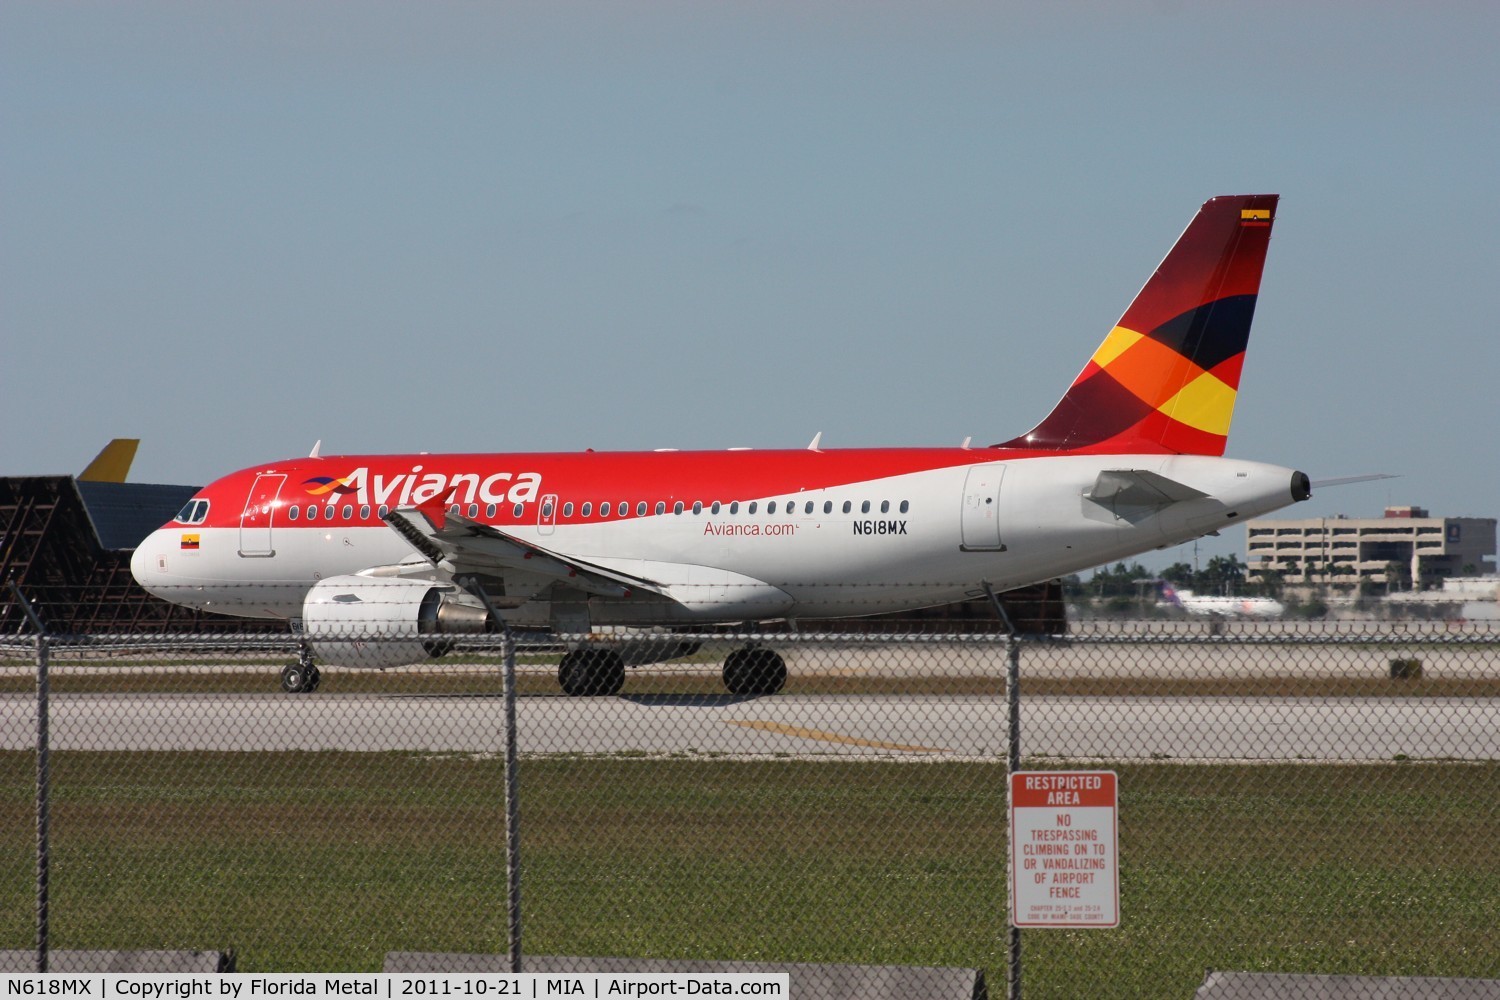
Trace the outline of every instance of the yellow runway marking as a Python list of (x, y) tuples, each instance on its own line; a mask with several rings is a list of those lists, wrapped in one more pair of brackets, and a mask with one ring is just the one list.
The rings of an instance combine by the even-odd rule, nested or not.
[(879, 749), (929, 753), (951, 753), (950, 749), (893, 743), (867, 739), (762, 720), (725, 720), (729, 724), (791, 736), (828, 742)]

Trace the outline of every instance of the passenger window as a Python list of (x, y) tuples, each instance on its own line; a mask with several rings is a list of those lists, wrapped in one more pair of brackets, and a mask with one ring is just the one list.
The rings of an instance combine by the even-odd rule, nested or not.
[(551, 502), (544, 502), (542, 509), (542, 514), (543, 518), (551, 518), (553, 513), (553, 506)]
[(642, 501), (637, 503), (636, 514), (638, 516), (646, 516), (648, 508), (646, 502)]
[(491, 519), (495, 518), (497, 511), (497, 505), (493, 503), (486, 504), (486, 513), (485, 515), (487, 519)]
[(665, 503), (661, 501), (657, 501), (655, 508), (655, 514), (660, 515), (665, 512)]
[(731, 502), (729, 509), (729, 513), (733, 515), (738, 513), (739, 509), (739, 502)]
[(703, 511), (703, 505), (701, 501), (695, 501), (692, 508), (695, 515), (700, 515)]
[(353, 509), (352, 505), (344, 505), (341, 510), (341, 516), (343, 520), (350, 520), (353, 515)]
[(842, 513), (847, 514), (851, 512), (852, 506), (850, 501), (847, 500), (842, 503)]
[(318, 508), (314, 504), (309, 504), (306, 512), (307, 514), (307, 520), (313, 521), (317, 520), (317, 514)]
[(805, 503), (804, 512), (806, 514), (812, 514), (814, 511), (814, 502), (810, 500)]
[(884, 514), (889, 512), (890, 502), (887, 500), (883, 500), (880, 505), (880, 512)]
[(719, 501), (714, 501), (710, 509), (710, 512), (715, 515), (719, 514), (721, 510), (721, 505)]
[(591, 516), (592, 510), (592, 502), (585, 502), (581, 508), (581, 516), (587, 518)]
[(385, 518), (389, 511), (388, 505), (382, 504), (377, 508), (377, 513), (380, 518)]
[(673, 511), (675, 515), (680, 515), (684, 512), (685, 506), (682, 501), (677, 501), (674, 505)]
[[(769, 501), (767, 507), (767, 513), (773, 516), (776, 512), (777, 506), (777, 501)], [(754, 505), (752, 502), (751, 509), (751, 513), (754, 513)]]
[(608, 518), (611, 512), (612, 506), (610, 502), (601, 502), (599, 513), (602, 518)]
[(478, 517), (478, 506), (475, 502), (468, 505), (468, 511), (467, 516), (472, 519)]
[(360, 509), (360, 518), (363, 520), (367, 520), (370, 515), (370, 505), (362, 505)]
[(299, 508), (295, 505), (293, 505), (287, 509), (287, 517), (289, 521), (294, 521), (298, 519), (299, 513)]
[(574, 508), (573, 502), (565, 502), (562, 511), (564, 518), (572, 517)]
[[(757, 502), (753, 501), (748, 504), (748, 514), (753, 515), (757, 513)], [(774, 502), (771, 506), (774, 508)], [(770, 512), (774, 513), (774, 509)]]
[(461, 506), (458, 504), (452, 504), (449, 508), (449, 513), (453, 515), (461, 515)]
[(903, 500), (900, 504), (899, 511), (904, 514), (908, 512), (909, 508), (909, 501)]
[(869, 514), (871, 509), (871, 504), (869, 500), (864, 500), (861, 505), (861, 514)]
[(524, 513), (524, 505), (518, 502), (513, 505), (513, 510), (512, 515), (514, 519), (518, 520), (522, 518)]

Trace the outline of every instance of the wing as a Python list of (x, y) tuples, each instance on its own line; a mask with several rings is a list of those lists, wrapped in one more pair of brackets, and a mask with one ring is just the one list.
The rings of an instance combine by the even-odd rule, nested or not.
[(764, 581), (716, 567), (641, 559), (589, 560), (551, 549), (455, 513), (441, 502), (431, 501), (413, 508), (398, 508), (383, 518), (438, 571), (457, 575), (469, 573), (502, 577), (509, 602), (516, 607), (554, 583), (591, 595), (618, 600), (653, 595), (666, 599), (697, 620), (762, 620), (786, 615), (796, 603), (785, 591)]
[(625, 599), (637, 590), (666, 595), (666, 590), (660, 582), (599, 566), (525, 541), (496, 528), (452, 512), (440, 502), (389, 511), (383, 520), (435, 566), (446, 562), (461, 571), (495, 572), (541, 578), (543, 582), (560, 582), (589, 594)]

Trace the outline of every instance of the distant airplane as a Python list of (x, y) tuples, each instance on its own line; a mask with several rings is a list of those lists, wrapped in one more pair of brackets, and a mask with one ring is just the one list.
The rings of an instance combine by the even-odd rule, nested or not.
[[(491, 606), (511, 623), (580, 636), (599, 626), (688, 627), (785, 619), (852, 617), (939, 605), (1041, 581), (1196, 538), (1309, 498), (1310, 478), (1289, 468), (1223, 457), (1278, 195), (1219, 196), (1206, 202), (1050, 414), (1028, 433), (986, 448), (825, 449), (817, 437), (808, 449), (766, 451), (325, 456), (320, 454), (244, 469), (210, 484), (136, 550), (131, 569), (145, 589), (175, 603), (236, 615), (285, 619), (304, 636), (301, 660), (282, 671), (283, 689), (302, 692), (318, 686), (317, 662), (374, 668), (415, 662), (451, 649), (454, 637), (494, 630)], [(618, 637), (577, 643), (560, 661), (559, 682), (568, 694), (614, 694), (623, 684), (626, 666), (682, 655), (680, 648), (654, 650)], [(786, 680), (786, 664), (773, 650), (753, 643), (728, 655), (722, 681), (735, 694), (774, 694)], [(994, 392), (1028, 376), (1016, 353), (1000, 351)]]
[(1272, 598), (1198, 595), (1189, 590), (1178, 590), (1170, 582), (1164, 582), (1161, 589), (1161, 604), (1176, 607), (1194, 615), (1225, 617), (1278, 617), (1285, 613), (1285, 606)]

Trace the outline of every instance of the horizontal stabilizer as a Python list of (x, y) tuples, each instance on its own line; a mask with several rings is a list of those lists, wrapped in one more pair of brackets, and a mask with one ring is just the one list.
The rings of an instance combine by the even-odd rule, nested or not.
[(1100, 473), (1089, 495), (1090, 499), (1099, 504), (1112, 507), (1164, 507), (1174, 503), (1204, 498), (1209, 495), (1183, 484), (1147, 470), (1107, 470)]

